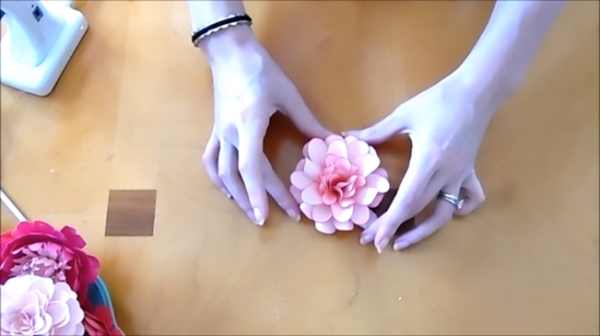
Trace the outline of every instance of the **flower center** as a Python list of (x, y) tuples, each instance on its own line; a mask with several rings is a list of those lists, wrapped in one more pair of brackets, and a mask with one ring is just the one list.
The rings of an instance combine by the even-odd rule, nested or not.
[(51, 242), (35, 243), (24, 247), (13, 252), (15, 255), (19, 255), (19, 258), (15, 259), (15, 265), (11, 270), (12, 275), (15, 276), (26, 274), (36, 275), (42, 277), (51, 278), (56, 282), (62, 282), (66, 281), (66, 272), (72, 268), (67, 263), (74, 258), (72, 255), (63, 249), (60, 245)]
[(34, 319), (29, 316), (25, 311), (21, 311), (19, 315), (19, 317), (16, 321), (15, 325), (16, 329), (20, 331), (23, 335), (32, 334), (31, 331), (33, 331), (34, 325)]

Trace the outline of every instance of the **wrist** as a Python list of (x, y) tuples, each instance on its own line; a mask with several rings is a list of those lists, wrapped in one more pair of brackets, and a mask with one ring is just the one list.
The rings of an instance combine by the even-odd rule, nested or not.
[(475, 106), (480, 107), (479, 110), (493, 113), (519, 88), (518, 81), (511, 77), (510, 73), (506, 74), (501, 71), (495, 72), (489, 70), (491, 69), (471, 64), (468, 59), (463, 64), (450, 75), (452, 81), (461, 94), (471, 97)]
[(228, 28), (209, 36), (198, 44), (198, 46), (203, 52), (212, 66), (222, 63), (226, 63), (233, 58), (241, 56), (246, 52), (250, 50), (257, 41), (250, 26), (244, 25), (239, 25)]

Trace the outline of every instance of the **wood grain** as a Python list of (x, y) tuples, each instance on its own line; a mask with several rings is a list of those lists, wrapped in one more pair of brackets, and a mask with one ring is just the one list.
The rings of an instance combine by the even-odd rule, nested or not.
[(154, 226), (156, 206), (156, 190), (111, 190), (109, 196), (105, 234), (107, 236), (152, 236), (154, 232)]
[[(456, 219), (429, 239), (399, 254), (389, 249), (379, 256), (374, 247), (359, 245), (359, 231), (330, 236), (318, 233), (307, 219), (296, 224), (272, 201), (269, 220), (262, 229), (251, 223), (242, 211), (211, 184), (200, 159), (213, 125), (211, 73), (204, 56), (189, 43), (190, 25), (185, 1), (86, 1), (79, 7), (90, 21), (90, 29), (51, 96), (41, 99), (1, 86), (1, 185), (32, 219), (41, 219), (59, 226), (71, 224), (88, 240), (87, 250), (102, 260), (101, 272), (112, 292), (119, 322), (128, 335), (370, 335), (599, 335), (599, 256), (599, 100), (598, 1), (569, 1), (537, 55), (523, 88), (499, 110), (481, 147), (476, 167), (488, 200), (470, 216)], [(470, 50), (488, 19), (494, 2), (482, 1), (246, 1), (256, 35), (297, 86), (314, 114), (323, 124), (336, 132), (364, 127), (382, 119), (397, 106), (452, 71)], [(105, 237), (109, 190), (157, 190), (153, 237)], [(286, 185), (306, 140), (284, 116), (273, 119), (264, 145), (276, 171)], [(399, 137), (377, 148), (396, 189), (403, 175), (410, 155), (410, 143)], [(2, 207), (2, 230), (15, 226)]]

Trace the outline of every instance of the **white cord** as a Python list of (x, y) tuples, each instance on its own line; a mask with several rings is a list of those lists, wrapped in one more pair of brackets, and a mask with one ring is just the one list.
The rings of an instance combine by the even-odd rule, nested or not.
[(11, 213), (19, 222), (23, 222), (27, 220), (26, 219), (22, 212), (18, 209), (18, 208), (4, 192), (4, 191), (0, 189), (0, 195), (2, 203), (6, 206)]

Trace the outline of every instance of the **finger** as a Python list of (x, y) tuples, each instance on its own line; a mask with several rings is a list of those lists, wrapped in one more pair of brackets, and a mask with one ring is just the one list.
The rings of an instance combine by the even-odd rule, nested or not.
[(220, 146), (218, 138), (212, 133), (206, 145), (204, 153), (202, 158), (206, 170), (212, 183), (224, 193), (228, 198), (232, 197), (230, 193), (224, 184), (219, 177), (218, 170), (218, 162)]
[(235, 147), (226, 141), (221, 141), (221, 148), (218, 160), (218, 175), (220, 179), (226, 187), (242, 210), (244, 210), (248, 216), (253, 221), (255, 221), (254, 214), (243, 183), (239, 175), (237, 165), (237, 156)]
[(414, 217), (419, 214), (422, 210), (426, 208), (428, 204), (435, 200), (442, 189), (447, 183), (447, 178), (445, 178), (443, 172), (442, 174), (439, 170), (434, 173), (429, 182), (425, 188), (420, 199), (414, 208), (414, 210), (407, 216)]
[(359, 130), (354, 130), (342, 132), (342, 135), (347, 136), (354, 136), (373, 145), (381, 143), (385, 141), (394, 135), (405, 130), (407, 125), (400, 123), (398, 112), (393, 112), (373, 126)]
[(288, 116), (299, 130), (305, 135), (310, 138), (321, 138), (323, 139), (333, 134), (332, 132), (328, 130), (323, 126), (321, 124), (310, 110), (301, 96), (296, 87), (292, 85), (292, 87), (288, 90), (289, 94), (282, 99), (279, 106), (282, 110), (282, 112)]
[(412, 214), (420, 213), (425, 206), (421, 201), (425, 188), (429, 183), (437, 167), (437, 161), (433, 155), (422, 146), (417, 143), (413, 147), (412, 154), (406, 174), (403, 178), (398, 191), (387, 212), (378, 219), (381, 223), (379, 228), (375, 235), (374, 244), (380, 253), (389, 243), (400, 224), (410, 218)]
[(262, 160), (262, 165), (265, 182), (266, 191), (269, 193), (282, 209), (284, 209), (289, 217), (298, 222), (301, 220), (300, 212), (298, 204), (288, 189), (277, 175), (271, 165), (266, 156), (263, 153)]
[[(402, 250), (421, 241), (430, 236), (450, 221), (455, 210), (455, 206), (446, 201), (441, 199), (436, 202), (436, 207), (432, 215), (426, 220), (414, 229), (406, 233), (395, 240), (393, 249), (397, 251)], [(460, 185), (454, 185), (445, 189), (444, 191), (453, 195), (457, 195), (460, 189)]]
[(239, 155), (238, 164), (239, 172), (244, 183), (254, 216), (256, 224), (263, 226), (268, 216), (268, 200), (261, 165), (263, 153), (263, 142), (268, 123), (261, 120), (256, 121), (252, 120), (242, 127), (238, 128), (239, 136), (238, 157)]
[(463, 207), (459, 210), (455, 210), (455, 214), (460, 216), (464, 216), (469, 214), (473, 211), (485, 201), (485, 195), (481, 184), (478, 178), (474, 172), (465, 179), (461, 188), (461, 192), (463, 193), (464, 199)]

